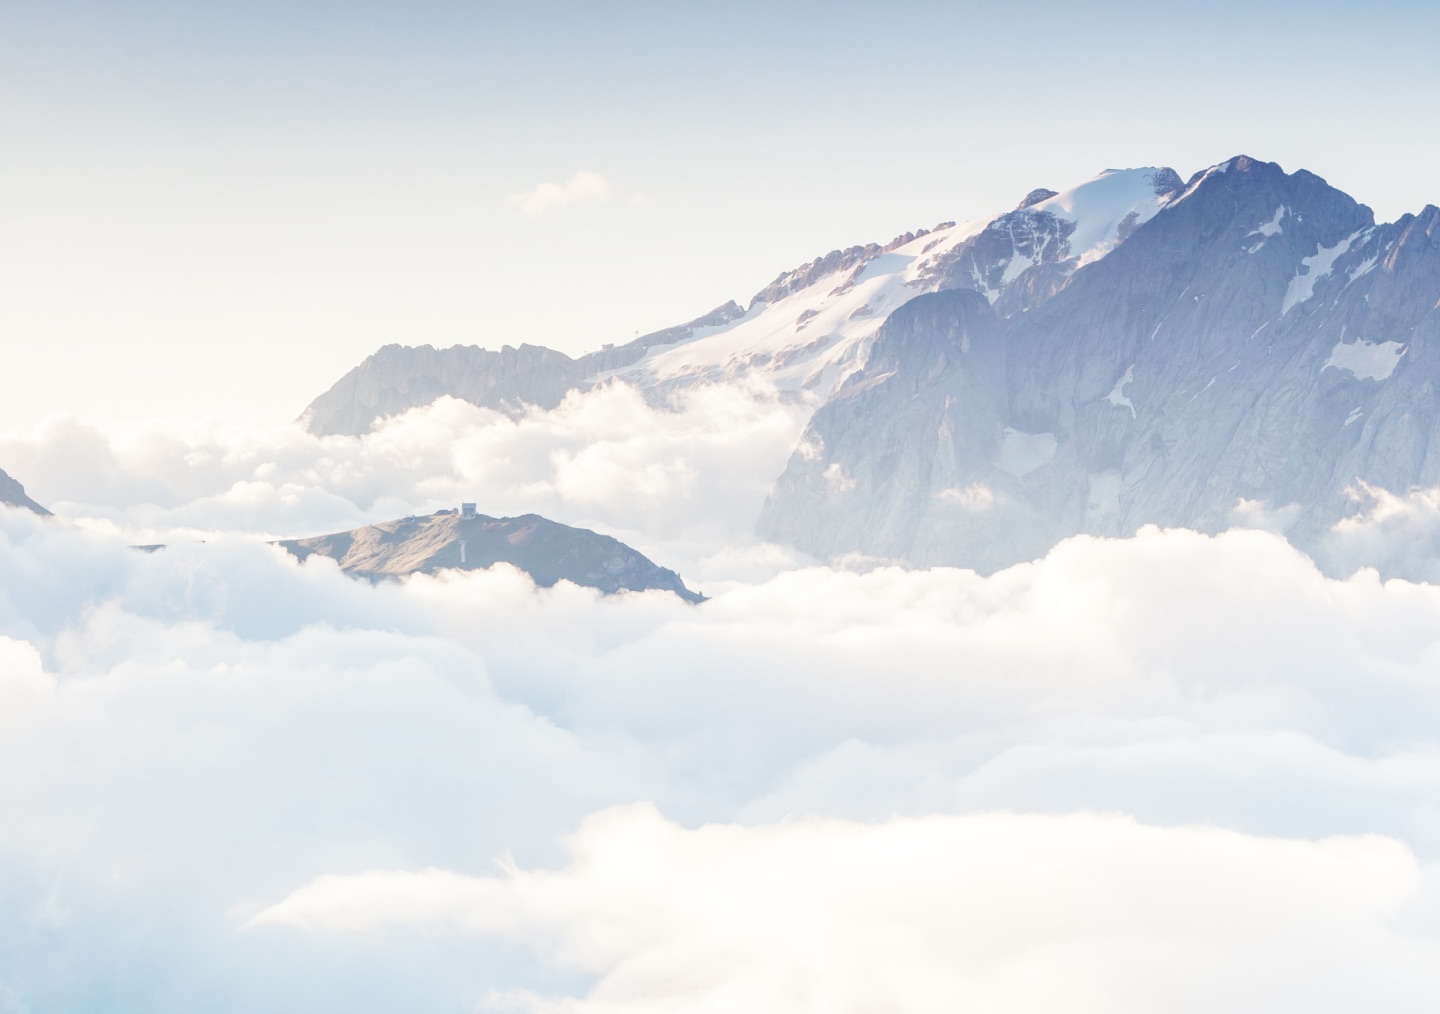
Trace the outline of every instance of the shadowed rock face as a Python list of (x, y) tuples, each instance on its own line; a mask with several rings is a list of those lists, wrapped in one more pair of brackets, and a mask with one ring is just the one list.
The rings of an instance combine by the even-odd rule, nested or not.
[(677, 573), (660, 567), (635, 550), (609, 536), (560, 524), (533, 514), (514, 518), (462, 517), (446, 512), (377, 524), (345, 532), (277, 543), (301, 560), (316, 555), (332, 558), (348, 573), (374, 579), (450, 569), (484, 569), (502, 561), (525, 571), (543, 588), (563, 580), (609, 593), (658, 589), (674, 593), (689, 602), (702, 602), (704, 597), (686, 588)]
[(820, 556), (856, 552), (926, 565), (949, 564), (992, 570), (1035, 557), (1071, 534), (1126, 535), (1149, 523), (1216, 531), (1232, 525), (1241, 500), (1287, 509), (1291, 539), (1306, 548), (1358, 507), (1350, 491), (1359, 481), (1395, 491), (1440, 483), (1440, 208), (1376, 226), (1370, 211), (1316, 176), (1241, 157), (1196, 177), (1154, 218), (1138, 227), (1108, 257), (1075, 272), (1050, 300), (1010, 317), (961, 290), (920, 296), (892, 314), (877, 337), (869, 360), (813, 418), (803, 446), (777, 482), (759, 521), (761, 534)]
[(51, 512), (44, 508), (29, 497), (21, 484), (2, 470), (0, 470), (0, 503), (27, 509), (41, 515), (49, 516)]

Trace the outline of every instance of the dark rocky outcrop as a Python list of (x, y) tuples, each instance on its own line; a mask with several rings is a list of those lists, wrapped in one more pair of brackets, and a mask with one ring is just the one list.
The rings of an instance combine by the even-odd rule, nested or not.
[(612, 537), (565, 525), (531, 514), (509, 519), (479, 515), (464, 517), (448, 511), (368, 526), (348, 532), (284, 541), (277, 543), (302, 561), (312, 555), (334, 558), (345, 572), (372, 579), (396, 578), (415, 573), (431, 573), (445, 569), (482, 569), (504, 562), (526, 571), (539, 586), (548, 587), (565, 580), (610, 594), (624, 591), (665, 590), (693, 603), (705, 598), (687, 589), (676, 573), (658, 566), (637, 551)]
[(1028, 193), (1017, 206), (1016, 210), (1022, 210), (1049, 199), (1058, 195), (1058, 192), (1047, 188), (1036, 188)]

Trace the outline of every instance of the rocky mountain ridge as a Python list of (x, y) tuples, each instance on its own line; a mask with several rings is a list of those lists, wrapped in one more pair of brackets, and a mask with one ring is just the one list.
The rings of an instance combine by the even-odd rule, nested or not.
[(732, 301), (688, 323), (574, 359), (556, 351), (528, 345), (493, 352), (469, 345), (449, 348), (386, 346), (343, 377), (304, 411), (300, 422), (316, 434), (359, 434), (371, 429), (376, 420), (449, 396), (513, 414), (527, 405), (551, 408), (568, 392), (618, 377), (662, 401), (669, 392), (694, 384), (760, 375), (786, 391), (808, 391), (823, 397), (863, 364), (870, 343), (885, 317), (917, 294), (961, 286), (978, 288), (1005, 314), (1027, 311), (1052, 296), (1079, 266), (1106, 256), (1138, 222), (1152, 218), (1182, 183), (1171, 169), (1111, 170), (1066, 192), (1034, 191), (1019, 208), (989, 218), (906, 233), (885, 244), (869, 244), (832, 252), (779, 275), (743, 308)]
[[(1066, 192), (1037, 189), (1004, 215), (834, 252), (777, 277), (743, 310), (733, 303), (687, 325), (578, 361), (511, 385), (508, 404), (551, 404), (567, 390), (619, 377), (658, 398), (684, 385), (759, 375), (788, 391), (809, 391), (820, 405), (760, 515), (759, 534), (821, 557), (858, 554), (919, 564), (955, 564), (990, 570), (1035, 557), (1069, 534), (1125, 535), (1148, 523), (1215, 531), (1236, 523), (1264, 523), (1308, 548), (1358, 508), (1357, 490), (1440, 486), (1440, 211), (1431, 206), (1390, 224), (1310, 172), (1239, 155), (1183, 180), (1170, 169), (1112, 170)], [(420, 404), (437, 390), (466, 398), (452, 377), (426, 388), (411, 384), (425, 350), (401, 350), (369, 373), (389, 412)], [(381, 401), (340, 397), (329, 394), (353, 432)]]
[(1312, 545), (1339, 520), (1355, 512), (1358, 483), (1396, 491), (1440, 484), (1440, 208), (1377, 226), (1370, 211), (1316, 176), (1241, 156), (1194, 176), (1158, 216), (1139, 226), (1112, 254), (1083, 268), (1053, 297), (1027, 314), (1006, 317), (973, 290), (956, 289), (918, 297), (888, 319), (867, 361), (818, 412), (761, 513), (760, 534), (822, 556), (855, 552), (919, 564), (957, 564), (991, 570), (1034, 557), (1071, 534), (1126, 535), (1149, 523), (1215, 531), (1265, 512), (1301, 546)]
[(283, 541), (277, 544), (303, 561), (311, 556), (330, 557), (347, 573), (374, 580), (449, 569), (484, 569), (505, 562), (525, 571), (540, 587), (550, 587), (563, 580), (611, 594), (627, 591), (664, 590), (692, 603), (705, 598), (685, 587), (677, 573), (658, 566), (637, 551), (611, 537), (561, 524), (533, 514), (508, 519), (455, 511), (441, 511), (431, 515), (414, 516), (340, 533)]
[(516, 416), (530, 405), (546, 409), (556, 407), (569, 391), (588, 387), (608, 372), (622, 370), (641, 359), (654, 347), (682, 343), (704, 329), (719, 327), (744, 316), (744, 311), (732, 301), (690, 322), (637, 338), (624, 346), (606, 348), (575, 358), (548, 348), (533, 345), (503, 346), (497, 353), (477, 346), (454, 346), (440, 350), (428, 345), (415, 347), (393, 344), (382, 347), (310, 404), (298, 421), (316, 435), (357, 435), (371, 430), (376, 421), (448, 396)]

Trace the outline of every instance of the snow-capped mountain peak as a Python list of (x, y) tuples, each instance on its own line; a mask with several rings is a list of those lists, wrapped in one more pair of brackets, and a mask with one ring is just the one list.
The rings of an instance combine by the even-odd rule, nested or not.
[[(1440, 485), (1440, 411), (1434, 379), (1440, 369), (1440, 209), (1377, 225), (1370, 210), (1314, 174), (1240, 156), (1199, 172), (1182, 188), (1167, 176), (1150, 199), (1118, 174), (1102, 174), (1070, 198), (1060, 193), (996, 221), (985, 232), (1019, 236), (1035, 215), (1064, 216), (1069, 266), (1094, 249), (1101, 256), (1071, 272), (1052, 297), (1016, 310), (1023, 288), (1000, 292), (951, 268), (951, 282), (892, 313), (874, 339), (869, 359), (819, 410), (761, 514), (759, 533), (821, 557), (844, 553), (992, 569), (1035, 557), (1071, 534), (1128, 535), (1147, 523), (1215, 531), (1264, 514), (1303, 547), (1320, 546), (1338, 522), (1360, 510), (1355, 489), (1404, 491)], [(1127, 209), (1137, 214), (1129, 233), (1110, 244), (1110, 224)], [(1018, 279), (1046, 279), (1040, 260)]]
[(1018, 209), (958, 225), (950, 223), (898, 237), (891, 242), (835, 251), (781, 275), (755, 297), (743, 318), (696, 333), (675, 345), (654, 346), (640, 362), (604, 374), (663, 389), (696, 382), (729, 379), (758, 370), (784, 390), (810, 390), (824, 398), (863, 363), (870, 340), (889, 313), (918, 294), (945, 288), (975, 288), (1004, 314), (1024, 312), (1058, 292), (1074, 271), (1107, 255), (1135, 229), (1158, 213), (1183, 183), (1172, 169), (1150, 167), (1107, 171), (1066, 191), (1033, 190)]

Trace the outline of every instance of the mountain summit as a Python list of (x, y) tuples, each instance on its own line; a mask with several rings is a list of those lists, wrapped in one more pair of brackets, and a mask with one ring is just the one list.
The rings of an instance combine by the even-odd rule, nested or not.
[(804, 444), (777, 483), (759, 522), (761, 533), (820, 555), (855, 552), (925, 564), (959, 564), (989, 570), (1034, 557), (1072, 533), (1125, 535), (1150, 522), (1216, 532), (1258, 509), (1282, 510), (1292, 538), (1306, 546), (1354, 510), (1357, 482), (1397, 491), (1440, 484), (1440, 405), (1434, 380), (1440, 375), (1440, 252), (1437, 208), (1378, 227), (1370, 211), (1316, 176), (1241, 156), (1201, 172), (1109, 255), (1086, 267), (1035, 312), (1008, 318), (961, 290), (918, 297), (886, 320), (867, 361), (813, 417)]
[(760, 515), (759, 534), (821, 557), (856, 553), (920, 564), (952, 564), (991, 570), (1033, 557), (1072, 534), (1126, 535), (1149, 523), (1215, 531), (1260, 515), (1307, 547), (1357, 509), (1356, 490), (1368, 486), (1399, 492), (1440, 483), (1440, 214), (1434, 205), (1389, 224), (1318, 176), (1241, 154), (1183, 180), (1170, 168), (1113, 170), (1065, 191), (1032, 190), (1017, 209), (981, 221), (904, 234), (890, 243), (840, 249), (779, 276), (743, 309), (732, 303), (685, 326), (577, 360), (539, 349), (525, 355), (559, 357), (534, 377), (504, 370), (524, 352), (386, 348), (317, 401), (305, 418), (316, 432), (360, 431), (380, 415), (470, 390), (430, 364), (449, 356), (505, 390), (510, 403), (553, 404), (559, 393), (617, 377), (657, 395), (685, 385), (759, 375), (788, 391), (809, 391), (822, 402)]
[(835, 250), (780, 275), (752, 298), (747, 309), (730, 302), (691, 322), (574, 359), (552, 350), (526, 345), (494, 352), (468, 345), (449, 348), (386, 346), (342, 378), (308, 407), (300, 420), (311, 432), (357, 434), (369, 430), (377, 419), (428, 404), (445, 395), (513, 413), (527, 404), (553, 408), (567, 392), (616, 377), (658, 394), (695, 384), (761, 374), (784, 390), (828, 394), (864, 363), (866, 352), (881, 324), (895, 309), (922, 293), (962, 287), (978, 289), (1005, 315), (1031, 310), (1057, 292), (1078, 268), (1107, 256), (1140, 224), (1153, 218), (1183, 183), (1172, 169), (1110, 170), (1061, 193), (1034, 191), (1023, 208), (959, 226), (952, 222), (900, 235), (889, 242)]
[(302, 561), (311, 556), (332, 557), (345, 572), (372, 579), (393, 578), (448, 569), (474, 570), (506, 562), (526, 572), (540, 587), (550, 587), (563, 580), (611, 594), (627, 591), (661, 590), (670, 592), (689, 602), (701, 602), (705, 597), (689, 590), (675, 572), (658, 566), (637, 551), (612, 537), (564, 525), (533, 514), (512, 518), (496, 518), (474, 513), (471, 504), (459, 510), (411, 517), (335, 534), (284, 541), (278, 544)]

